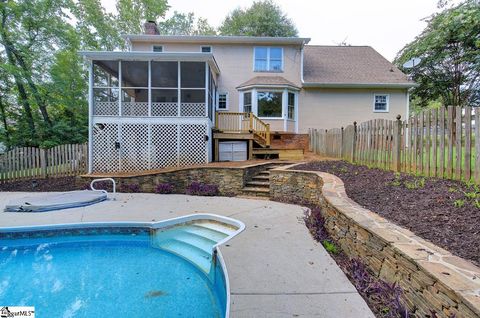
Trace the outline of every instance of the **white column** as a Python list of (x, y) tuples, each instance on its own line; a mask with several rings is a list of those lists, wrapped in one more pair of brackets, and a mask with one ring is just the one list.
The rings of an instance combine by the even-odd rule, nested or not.
[(288, 92), (285, 88), (282, 93), (282, 115), (284, 126), (284, 131), (286, 132), (288, 128)]
[(151, 61), (152, 60), (148, 61), (148, 117), (151, 117), (151, 81)]
[(294, 112), (295, 128), (295, 133), (299, 134), (299, 100), (300, 92), (298, 92), (293, 94), (295, 94)]
[(93, 169), (93, 112), (93, 87), (94, 83), (93, 68), (93, 61), (90, 61), (89, 68), (89, 78), (88, 101), (88, 156), (88, 173), (92, 173)]
[(178, 76), (177, 91), (177, 100), (178, 98), (177, 105), (178, 103), (177, 110), (177, 116), (180, 117), (181, 113), (180, 109), (181, 107), (181, 65), (180, 61), (177, 61)]
[(251, 98), (252, 96), (252, 113), (257, 116), (258, 116), (258, 102), (257, 93), (257, 89), (254, 88), (252, 91)]
[(123, 97), (122, 90), (122, 62), (121, 59), (118, 63), (119, 71), (119, 79), (118, 77), (119, 85), (119, 93), (118, 110), (118, 116), (122, 116), (122, 111), (121, 113), (122, 107), (122, 95)]

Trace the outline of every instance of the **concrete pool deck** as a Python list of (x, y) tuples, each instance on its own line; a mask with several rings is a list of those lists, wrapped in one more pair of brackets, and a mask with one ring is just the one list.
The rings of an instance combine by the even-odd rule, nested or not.
[[(36, 213), (0, 213), (0, 227), (107, 221), (157, 221), (195, 213), (211, 213), (235, 218), (245, 223), (246, 230), (220, 248), (225, 260), (230, 280), (231, 298), (231, 317), (324, 317), (359, 318), (375, 317), (354, 287), (320, 244), (313, 240), (303, 222), (304, 208), (297, 206), (262, 200), (220, 197), (200, 197), (180, 195), (134, 194), (117, 194), (116, 201), (106, 201), (90, 206), (65, 210)], [(40, 193), (0, 192), (0, 206), (1, 212), (8, 201), (26, 196), (43, 195)]]

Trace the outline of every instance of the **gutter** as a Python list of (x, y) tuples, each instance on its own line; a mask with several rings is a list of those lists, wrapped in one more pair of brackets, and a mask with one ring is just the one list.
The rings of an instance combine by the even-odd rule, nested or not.
[(193, 61), (208, 62), (209, 64), (217, 74), (220, 74), (220, 70), (216, 61), (212, 53), (194, 52), (161, 52), (139, 51), (79, 51), (78, 54), (89, 60), (129, 60), (150, 61), (148, 60), (157, 61)]
[(134, 34), (126, 34), (121, 36), (131, 43), (132, 40), (136, 42), (152, 42), (175, 43), (204, 43), (213, 44), (220, 43), (252, 44), (256, 43), (271, 44), (289, 44), (304, 45), (310, 42), (310, 38), (288, 37), (265, 37), (243, 36), (180, 36), (156, 35)]
[(302, 87), (305, 88), (410, 88), (420, 86), (416, 83), (325, 83), (309, 82), (305, 82), (304, 83), (302, 79)]

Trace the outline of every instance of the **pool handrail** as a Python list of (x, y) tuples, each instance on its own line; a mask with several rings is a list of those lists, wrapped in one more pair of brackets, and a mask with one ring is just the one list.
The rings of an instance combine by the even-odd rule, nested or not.
[(116, 192), (116, 183), (114, 179), (112, 178), (98, 178), (100, 179), (95, 179), (91, 181), (90, 186), (91, 190), (94, 191), (101, 191), (107, 194), (109, 193), (105, 190), (102, 190), (96, 189), (95, 190), (94, 185), (96, 182), (105, 181), (110, 181), (112, 182), (112, 186), (113, 200), (115, 200)]

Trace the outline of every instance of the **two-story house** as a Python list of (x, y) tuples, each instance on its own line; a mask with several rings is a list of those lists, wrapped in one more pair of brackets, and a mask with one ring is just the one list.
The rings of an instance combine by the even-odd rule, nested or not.
[(160, 36), (154, 23), (146, 22), (145, 34), (124, 36), (131, 49), (127, 52), (81, 52), (89, 62), (89, 139), (90, 153), (89, 172), (116, 172), (149, 170), (172, 166), (185, 166), (206, 163), (215, 160), (238, 160), (250, 158), (255, 154), (278, 153), (270, 144), (281, 135), (304, 134), (311, 128), (334, 128), (375, 118), (393, 119), (399, 114), (404, 118), (408, 113), (408, 89), (414, 85), (403, 73), (370, 47), (334, 46), (308, 46), (309, 38), (286, 37), (204, 36)]

